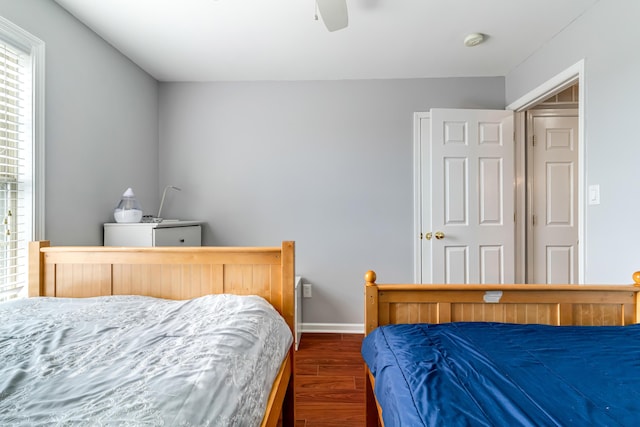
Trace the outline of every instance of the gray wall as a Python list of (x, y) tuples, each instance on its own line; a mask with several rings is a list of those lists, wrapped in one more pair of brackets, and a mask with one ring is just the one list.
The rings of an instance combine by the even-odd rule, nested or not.
[(51, 0), (0, 0), (0, 15), (44, 41), (46, 45), (46, 110), (45, 114), (46, 164), (46, 214), (45, 235), (53, 244), (102, 245), (102, 222), (113, 221), (112, 212), (122, 193), (129, 186), (133, 187), (145, 210), (155, 211), (159, 202), (158, 189), (158, 147), (157, 82)]
[(603, 0), (594, 5), (589, 11), (506, 77), (507, 105), (521, 97), (545, 81), (584, 58), (585, 68), (585, 103), (586, 185), (599, 184), (601, 192), (601, 205), (586, 206), (586, 283), (632, 283), (631, 274), (640, 268), (639, 251), (636, 243), (640, 241), (640, 183), (638, 163), (640, 156), (640, 139), (637, 126), (639, 117), (638, 100), (640, 92), (640, 58), (636, 43), (640, 35), (640, 3), (636, 0)]
[(167, 197), (165, 216), (206, 220), (204, 245), (277, 245), (282, 240), (296, 240), (296, 271), (314, 285), (312, 298), (304, 301), (304, 323), (363, 323), (363, 275), (369, 269), (376, 269), (380, 282), (411, 282), (413, 278), (413, 113), (435, 107), (468, 108), (504, 108), (504, 78), (470, 78), (460, 79), (385, 80), (359, 81), (218, 83), (161, 83), (159, 95), (160, 141), (160, 185), (173, 184), (184, 189)]
[(50, 0), (0, 0), (0, 14), (46, 42), (46, 236), (56, 244), (101, 244), (101, 223), (111, 220), (111, 212), (125, 188), (132, 185), (148, 214), (156, 212), (162, 187), (170, 183), (184, 188), (167, 196), (164, 216), (207, 220), (203, 242), (208, 245), (273, 245), (284, 239), (297, 240), (297, 271), (315, 285), (313, 298), (305, 301), (305, 323), (362, 323), (362, 275), (369, 268), (377, 269), (381, 282), (411, 282), (413, 268), (412, 113), (435, 107), (470, 108), (502, 108), (584, 57), (586, 71), (585, 124), (587, 184), (600, 184), (602, 205), (587, 207), (586, 281), (596, 283), (629, 283), (631, 272), (639, 268), (634, 242), (639, 241), (640, 188), (636, 171), (640, 148), (636, 129), (637, 115), (636, 99), (640, 89), (640, 57), (636, 52), (640, 3), (635, 0), (601, 1), (504, 78), (198, 84), (158, 83)]

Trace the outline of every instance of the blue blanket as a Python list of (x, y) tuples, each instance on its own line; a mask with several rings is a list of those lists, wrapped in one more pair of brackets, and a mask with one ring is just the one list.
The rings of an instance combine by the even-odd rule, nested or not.
[(437, 325), (422, 324), (385, 326), (377, 328), (363, 340), (362, 354), (375, 379), (375, 394), (383, 410), (384, 426), (633, 426), (640, 425), (640, 325), (617, 327), (588, 327), (504, 324), (500, 323), (450, 323)]

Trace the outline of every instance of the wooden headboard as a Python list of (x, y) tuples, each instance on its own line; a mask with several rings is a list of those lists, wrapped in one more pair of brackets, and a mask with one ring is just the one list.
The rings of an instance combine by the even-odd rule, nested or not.
[(145, 248), (123, 247), (51, 247), (48, 241), (30, 242), (29, 255), (29, 296), (76, 297), (134, 294), (170, 299), (188, 299), (210, 294), (230, 293), (244, 295), (251, 294), (265, 297), (282, 315), (294, 332), (294, 242), (286, 241), (279, 247), (159, 247)]
[(376, 284), (376, 272), (370, 271), (365, 274), (365, 334), (369, 333), (378, 326), (401, 323), (440, 323), (462, 321), (487, 321), (513, 323), (537, 323), (555, 325), (624, 325), (640, 322), (640, 287), (631, 285), (561, 285), (517, 284), (501, 285), (402, 284)]

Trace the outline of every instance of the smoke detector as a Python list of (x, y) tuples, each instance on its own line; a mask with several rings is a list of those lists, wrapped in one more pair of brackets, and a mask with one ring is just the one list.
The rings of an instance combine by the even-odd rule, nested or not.
[(472, 47), (477, 45), (483, 42), (485, 37), (482, 33), (471, 33), (466, 36), (464, 40), (464, 45), (468, 47)]

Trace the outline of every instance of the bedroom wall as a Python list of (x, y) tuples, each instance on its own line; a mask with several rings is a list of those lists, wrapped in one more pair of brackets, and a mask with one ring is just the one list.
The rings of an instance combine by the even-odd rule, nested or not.
[(586, 185), (600, 184), (601, 205), (586, 206), (586, 260), (585, 283), (632, 283), (631, 274), (640, 268), (637, 245), (640, 240), (640, 181), (638, 177), (638, 160), (640, 156), (640, 139), (638, 135), (638, 95), (640, 91), (640, 56), (637, 52), (637, 41), (640, 36), (638, 21), (640, 14), (640, 2), (633, 0), (609, 0), (598, 2), (564, 31), (558, 35), (538, 52), (506, 76), (506, 100), (508, 105), (549, 79), (582, 59), (585, 65), (585, 113)]
[(112, 212), (122, 193), (131, 185), (145, 209), (156, 210), (159, 202), (158, 179), (158, 149), (157, 82), (51, 0), (0, 0), (0, 15), (44, 41), (46, 45), (45, 143), (46, 157), (46, 210), (45, 237), (58, 245), (102, 245), (102, 223), (113, 221)]
[(504, 78), (489, 78), (346, 81), (216, 83), (161, 83), (159, 92), (160, 140), (160, 186), (177, 185), (183, 189), (167, 196), (163, 216), (207, 221), (203, 236), (204, 245), (274, 245), (283, 240), (296, 240), (297, 272), (313, 285), (313, 298), (304, 300), (303, 323), (361, 324), (363, 320), (363, 275), (369, 269), (376, 269), (380, 282), (413, 282), (413, 113), (435, 107), (468, 108), (505, 108)]

